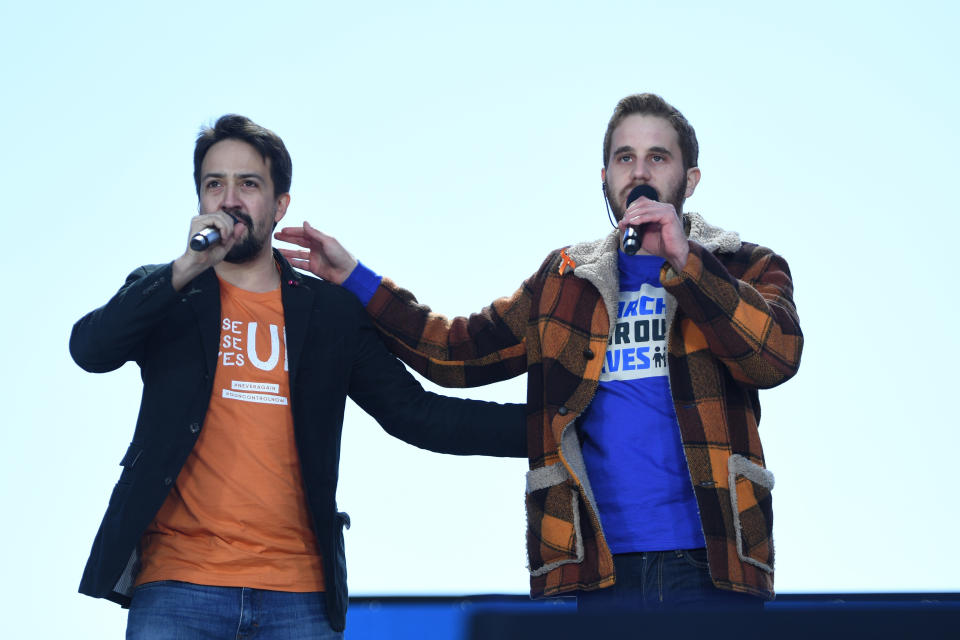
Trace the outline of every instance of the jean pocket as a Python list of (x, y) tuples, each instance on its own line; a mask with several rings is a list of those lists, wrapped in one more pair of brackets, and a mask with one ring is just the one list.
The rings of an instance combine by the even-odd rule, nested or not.
[(729, 491), (732, 508), (738, 556), (744, 561), (772, 574), (774, 563), (772, 495), (774, 476), (770, 471), (740, 455), (732, 455), (728, 461)]
[(526, 502), (528, 567), (532, 576), (542, 575), (561, 565), (583, 561), (583, 542), (579, 519), (579, 494), (562, 464), (557, 464), (532, 470), (527, 473)]
[(681, 550), (680, 554), (687, 564), (697, 569), (706, 569), (708, 565), (707, 553), (705, 548), (698, 548), (696, 549)]

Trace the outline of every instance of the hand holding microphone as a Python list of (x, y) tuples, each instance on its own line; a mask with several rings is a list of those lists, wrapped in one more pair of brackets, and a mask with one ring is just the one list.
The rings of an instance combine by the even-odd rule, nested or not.
[[(636, 200), (641, 197), (645, 197), (653, 201), (659, 201), (658, 194), (655, 188), (647, 184), (640, 184), (633, 188), (628, 194), (624, 208), (624, 211)], [(641, 239), (642, 235), (633, 227), (628, 227), (625, 231), (623, 237), (623, 251), (628, 255), (634, 255), (640, 249)], [(639, 230), (642, 232), (642, 225)]]
[(221, 237), (219, 230), (214, 227), (208, 227), (193, 235), (188, 246), (195, 251), (204, 251), (214, 244), (220, 241)]
[[(189, 245), (194, 251), (205, 251), (212, 245), (220, 242), (221, 238), (220, 231), (215, 227), (211, 226), (204, 229), (192, 236)], [(235, 215), (229, 212), (224, 212), (236, 223), (238, 219)]]
[[(230, 236), (235, 235), (236, 223), (242, 222), (247, 226), (251, 226), (241, 213), (232, 213), (221, 210), (206, 214), (202, 213), (191, 220), (191, 233), (187, 251), (173, 262), (173, 272), (171, 282), (175, 290), (179, 290), (200, 273), (222, 261), (235, 240)], [(216, 247), (212, 252), (207, 250)]]

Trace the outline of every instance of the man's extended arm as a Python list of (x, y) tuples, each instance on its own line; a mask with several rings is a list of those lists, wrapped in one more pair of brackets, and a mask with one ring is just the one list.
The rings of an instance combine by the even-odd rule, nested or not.
[(353, 365), (348, 394), (359, 406), (376, 419), (388, 433), (413, 445), (436, 452), (463, 455), (484, 455), (504, 457), (527, 457), (525, 405), (501, 404), (447, 397), (425, 391), (397, 359), (387, 351), (368, 318), (364, 317), (360, 324), (358, 349)]
[(279, 249), (291, 264), (337, 284), (346, 284), (365, 304), (383, 338), (393, 352), (414, 369), (437, 384), (448, 387), (473, 387), (511, 378), (526, 373), (526, 347), (524, 338), (533, 298), (528, 281), (510, 297), (500, 298), (478, 313), (465, 317), (448, 318), (432, 312), (429, 307), (418, 303), (412, 293), (398, 287), (386, 278), (380, 287), (370, 285), (373, 274), (342, 248), (336, 240), (305, 224), (303, 228), (286, 228), (275, 234), (276, 239), (298, 244), (307, 250)]

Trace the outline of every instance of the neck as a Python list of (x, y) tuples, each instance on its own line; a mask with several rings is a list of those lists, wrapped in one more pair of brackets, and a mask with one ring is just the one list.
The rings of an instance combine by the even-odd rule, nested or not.
[(223, 261), (215, 266), (215, 271), (219, 277), (232, 285), (244, 290), (261, 293), (273, 290), (280, 286), (280, 275), (272, 254), (271, 248), (268, 243), (259, 254), (250, 261), (238, 264)]

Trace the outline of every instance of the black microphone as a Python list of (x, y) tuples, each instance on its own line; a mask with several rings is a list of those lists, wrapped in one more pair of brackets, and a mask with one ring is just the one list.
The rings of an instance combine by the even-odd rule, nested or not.
[[(196, 251), (204, 251), (214, 244), (220, 241), (221, 237), (219, 230), (215, 227), (208, 227), (195, 234), (191, 239), (189, 244), (190, 248)], [(238, 220), (237, 216), (229, 212), (224, 212), (236, 223)]]
[[(641, 197), (646, 197), (653, 201), (659, 201), (656, 189), (648, 184), (640, 184), (635, 187), (629, 192), (624, 209), (625, 210), (636, 200)], [(623, 252), (629, 255), (634, 255), (640, 249), (640, 235), (635, 227), (629, 227), (624, 231), (623, 244)]]

